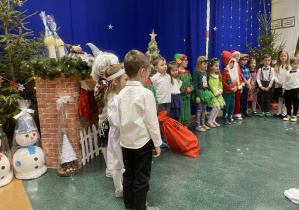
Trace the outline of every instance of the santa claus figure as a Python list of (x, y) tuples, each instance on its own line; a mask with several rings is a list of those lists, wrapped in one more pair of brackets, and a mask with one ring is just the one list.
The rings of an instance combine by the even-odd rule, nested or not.
[(234, 111), (233, 115), (235, 119), (240, 120), (242, 120), (243, 119), (241, 114), (240, 109), (241, 93), (244, 85), (245, 85), (242, 79), (242, 76), (239, 64), (238, 64), (240, 57), (240, 52), (235, 50), (231, 51), (232, 56), (236, 61), (237, 70), (238, 76), (238, 84), (237, 91), (235, 93), (235, 102)]
[(233, 58), (231, 53), (227, 51), (223, 51), (222, 54), (222, 58), (224, 66), (224, 68), (222, 71), (222, 81), (224, 90), (223, 91), (223, 97), (225, 101), (225, 105), (223, 108), (223, 122), (226, 126), (227, 125), (234, 123), (234, 120), (232, 119), (232, 115), (234, 111), (235, 101), (235, 93), (237, 92), (239, 85), (238, 68), (237, 70), (236, 60)]

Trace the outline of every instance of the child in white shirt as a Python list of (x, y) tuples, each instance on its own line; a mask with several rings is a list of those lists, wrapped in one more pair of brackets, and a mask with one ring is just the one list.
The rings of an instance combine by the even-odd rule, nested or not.
[(171, 84), (170, 79), (171, 81), (170, 75), (166, 73), (167, 68), (166, 64), (166, 60), (163, 57), (159, 56), (152, 61), (154, 68), (157, 72), (151, 79), (155, 88), (158, 101), (158, 113), (165, 110), (169, 113), (170, 109), (171, 97)]
[(120, 124), (120, 129), (121, 143), (123, 154), (123, 158), (125, 169), (123, 176), (123, 196), (126, 209), (138, 209), (142, 210), (149, 209), (159, 209), (156, 207), (146, 207), (146, 195), (149, 189), (149, 183), (152, 161), (152, 151), (155, 150), (155, 154), (154, 157), (158, 157), (161, 151), (160, 146), (162, 144), (159, 125), (157, 117), (155, 101), (153, 93), (142, 85), (148, 78), (151, 70), (149, 61), (147, 57), (139, 51), (135, 50), (131, 50), (126, 55), (124, 61), (125, 71), (129, 78), (126, 87), (121, 90), (118, 96), (118, 100)]
[[(298, 72), (299, 64), (299, 58), (295, 57), (290, 59), (290, 64), (292, 68), (291, 70), (287, 71), (287, 72), (284, 79), (282, 93), (285, 99), (285, 101), (287, 109), (287, 116), (282, 119), (286, 121), (290, 120), (294, 122), (298, 121), (297, 120), (298, 103), (299, 85), (299, 70)], [(293, 115), (291, 118), (291, 106), (293, 103)]]

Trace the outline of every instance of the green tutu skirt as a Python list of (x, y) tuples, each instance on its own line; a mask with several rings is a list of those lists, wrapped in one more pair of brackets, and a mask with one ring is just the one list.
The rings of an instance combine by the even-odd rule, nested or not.
[(220, 109), (221, 107), (222, 109), (225, 104), (224, 97), (223, 99), (222, 95), (218, 96), (215, 96), (208, 105), (210, 107), (216, 107)]
[(199, 92), (200, 99), (201, 103), (208, 105), (212, 100), (214, 97), (214, 95), (208, 90), (198, 90)]

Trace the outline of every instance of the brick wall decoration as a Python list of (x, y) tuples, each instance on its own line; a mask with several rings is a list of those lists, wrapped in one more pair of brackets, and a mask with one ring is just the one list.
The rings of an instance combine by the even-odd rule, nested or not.
[(67, 136), (73, 148), (77, 155), (79, 167), (81, 167), (82, 153), (80, 143), (80, 136), (79, 132), (83, 129), (88, 127), (94, 124), (98, 127), (98, 112), (97, 105), (94, 98), (93, 89), (96, 83), (91, 79), (86, 82), (90, 88), (88, 95), (90, 106), (93, 112), (93, 117), (91, 121), (86, 118), (79, 116), (78, 112), (80, 91), (81, 87), (79, 78), (61, 78), (52, 80), (37, 78), (35, 79), (36, 87), (36, 93), (41, 132), (41, 141), (43, 149), (46, 155), (46, 166), (49, 168), (59, 168), (59, 150), (62, 139), (58, 138), (58, 127), (57, 118), (58, 112), (56, 108), (56, 100), (60, 98), (61, 94), (72, 97), (73, 101), (72, 102), (68, 102), (66, 107), (67, 127), (65, 130)]

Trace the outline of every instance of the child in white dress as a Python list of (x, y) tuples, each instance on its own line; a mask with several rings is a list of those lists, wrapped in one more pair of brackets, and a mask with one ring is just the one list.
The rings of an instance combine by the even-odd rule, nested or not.
[(118, 94), (123, 87), (125, 87), (128, 78), (124, 70), (124, 66), (122, 62), (121, 64), (117, 64), (111, 65), (107, 68), (106, 73), (108, 84), (108, 89), (105, 96), (105, 100), (107, 105), (107, 118), (109, 122), (110, 128), (108, 137), (107, 156), (107, 165), (108, 169), (112, 171), (112, 175), (115, 188), (115, 197), (122, 197), (123, 195), (122, 174), (124, 166), (121, 147), (120, 142), (120, 125), (117, 100)]

